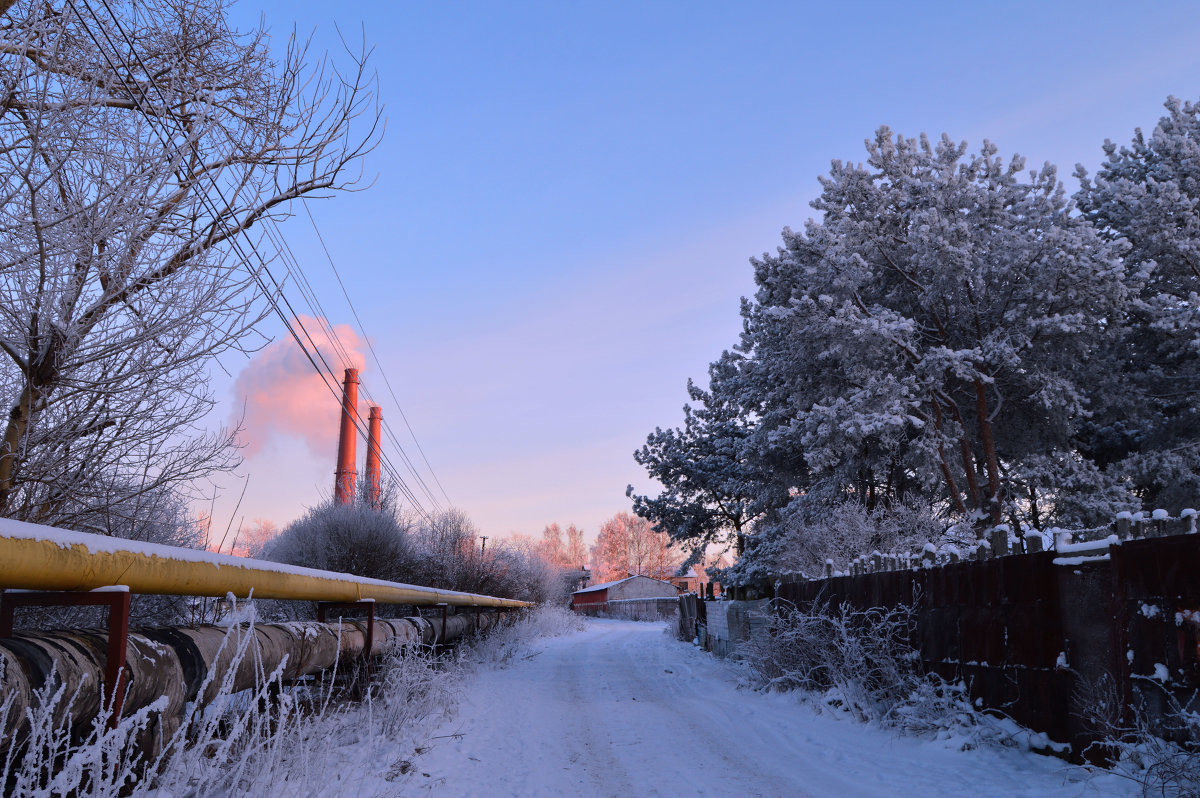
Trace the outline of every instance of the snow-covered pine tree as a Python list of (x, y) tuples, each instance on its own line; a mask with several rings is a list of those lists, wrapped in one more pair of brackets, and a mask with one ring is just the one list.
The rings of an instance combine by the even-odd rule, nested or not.
[(737, 396), (739, 354), (728, 352), (710, 366), (710, 390), (703, 390), (689, 380), (688, 392), (693, 404), (684, 405), (684, 425), (680, 428), (656, 429), (633, 457), (663, 487), (657, 496), (635, 493), (632, 484), (626, 489), (636, 513), (670, 535), (671, 539), (690, 553), (689, 563), (700, 562), (707, 545), (732, 546), (767, 509), (787, 502), (786, 475), (803, 468), (803, 458), (789, 464), (778, 462), (758, 462), (748, 445), (756, 423), (753, 413), (742, 406)]
[(744, 332), (721, 388), (751, 420), (741, 459), (755, 463), (803, 461), (807, 467), (791, 474), (792, 506), (759, 522), (750, 557), (769, 554), (771, 537), (806, 504), (829, 507), (853, 499), (869, 514), (887, 506), (926, 506), (945, 519), (969, 517), (981, 526), (1002, 521), (1088, 523), (1104, 520), (1128, 498), (1118, 486), (1096, 478), (1100, 470), (1078, 451), (1078, 434), (1090, 412), (1096, 376), (1092, 357), (1106, 348), (1121, 324), (1129, 295), (1122, 246), (1099, 235), (1088, 221), (1074, 212), (1051, 165), (1026, 173), (1023, 159), (1002, 160), (988, 141), (976, 156), (949, 140), (905, 139), (882, 127), (868, 146), (867, 164), (834, 163), (813, 206), (822, 214), (801, 232), (785, 230), (783, 248), (753, 261), (758, 292), (743, 304)]
[(1130, 479), (1145, 505), (1178, 511), (1200, 496), (1200, 359), (1200, 106), (1170, 97), (1165, 104), (1167, 111), (1147, 139), (1138, 128), (1130, 145), (1119, 148), (1109, 140), (1103, 145), (1107, 157), (1093, 180), (1078, 166), (1081, 187), (1076, 197), (1080, 208), (1107, 238), (1128, 242), (1127, 259), (1134, 277), (1124, 333), (1104, 354), (1106, 390), (1100, 395), (1094, 419), (1087, 425), (1085, 447), (1090, 458), (1109, 472)]

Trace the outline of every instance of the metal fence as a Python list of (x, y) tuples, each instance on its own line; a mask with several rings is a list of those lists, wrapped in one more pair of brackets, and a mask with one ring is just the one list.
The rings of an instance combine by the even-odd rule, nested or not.
[(677, 598), (669, 597), (618, 599), (592, 605), (576, 605), (575, 611), (592, 617), (602, 617), (641, 621), (674, 620), (679, 614), (679, 602)]
[[(962, 680), (980, 705), (1009, 715), (1018, 722), (1082, 751), (1098, 736), (1085, 719), (1101, 692), (1113, 694), (1128, 722), (1137, 711), (1153, 724), (1168, 710), (1172, 698), (1184, 705), (1200, 696), (1200, 535), (1189, 534), (1102, 543), (1085, 554), (1052, 551), (925, 567), (913, 567), (812, 580), (784, 577), (768, 593), (803, 608), (846, 603), (860, 609), (911, 604), (916, 610), (912, 641), (928, 670), (952, 681)], [(723, 622), (733, 609), (752, 602), (697, 602), (682, 609), (681, 637), (701, 636), (712, 650), (731, 651), (743, 631)]]

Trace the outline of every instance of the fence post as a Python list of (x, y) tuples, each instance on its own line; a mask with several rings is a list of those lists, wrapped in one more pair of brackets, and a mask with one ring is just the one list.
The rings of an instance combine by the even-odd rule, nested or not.
[(997, 557), (1006, 556), (1009, 552), (1008, 528), (1002, 524), (993, 528), (991, 536), (991, 541), (992, 554)]

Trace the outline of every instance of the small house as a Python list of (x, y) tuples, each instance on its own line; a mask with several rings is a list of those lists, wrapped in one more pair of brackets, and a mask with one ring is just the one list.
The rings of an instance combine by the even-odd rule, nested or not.
[(590, 614), (607, 611), (609, 602), (628, 601), (638, 599), (675, 599), (679, 594), (678, 589), (669, 582), (645, 576), (636, 575), (619, 580), (599, 584), (576, 591), (572, 595), (571, 606), (573, 610)]
[(591, 571), (584, 566), (579, 569), (568, 569), (560, 571), (567, 593), (572, 593), (576, 591), (587, 587), (591, 579)]
[[(708, 573), (708, 568), (725, 568), (729, 567), (723, 557), (713, 558), (707, 568), (700, 565), (691, 566), (685, 574), (673, 576), (669, 579), (680, 591), (685, 593), (690, 592), (704, 596), (706, 589), (710, 591), (709, 595), (721, 595), (720, 584), (714, 580)], [(713, 588), (707, 588), (710, 583)]]

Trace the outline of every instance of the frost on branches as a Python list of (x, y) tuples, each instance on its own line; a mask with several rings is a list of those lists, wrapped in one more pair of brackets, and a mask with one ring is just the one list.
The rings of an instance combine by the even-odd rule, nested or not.
[(1029, 495), (1029, 487), (1010, 466), (1036, 455), (1069, 462), (1078, 420), (1087, 413), (1088, 357), (1101, 346), (1111, 320), (1121, 317), (1126, 290), (1118, 251), (1072, 213), (1052, 166), (1023, 176), (1024, 162), (1017, 156), (1006, 163), (989, 142), (974, 157), (945, 137), (938, 144), (898, 137), (884, 127), (869, 145), (866, 166), (835, 163), (814, 206), (824, 215), (801, 233), (784, 231), (785, 248), (754, 262), (759, 292), (745, 310), (746, 330), (740, 347), (756, 366), (742, 370), (760, 404), (762, 439), (803, 452), (813, 474), (810, 492), (856, 495), (867, 507), (904, 501), (913, 494), (940, 494), (959, 515), (975, 511), (1000, 524), (1005, 509)]
[[(688, 387), (700, 410), (686, 409), (683, 429), (657, 430), (635, 457), (664, 488), (658, 497), (634, 495), (635, 510), (682, 540), (705, 542), (752, 524), (745, 574), (763, 564), (819, 569), (834, 540), (854, 555), (881, 538), (953, 533), (1007, 523), (1015, 528), (1106, 523), (1120, 510), (1197, 493), (1198, 312), (1200, 164), (1196, 107), (1172, 101), (1152, 139), (1119, 151), (1108, 144), (1108, 162), (1093, 184), (1084, 178), (1077, 211), (1050, 164), (1029, 172), (1019, 155), (1006, 160), (989, 141), (975, 153), (950, 140), (908, 139), (882, 127), (868, 144), (865, 164), (834, 163), (813, 206), (820, 214), (800, 231), (785, 229), (778, 253), (752, 260), (758, 291), (742, 305), (744, 328), (739, 344), (710, 368), (710, 391)], [(865, 520), (831, 525), (833, 517)]]
[[(740, 354), (727, 352), (709, 367), (712, 389), (705, 392), (689, 380), (688, 393), (697, 406), (684, 406), (685, 423), (682, 429), (656, 429), (642, 449), (633, 456), (663, 488), (658, 497), (635, 494), (632, 484), (626, 489), (637, 514), (649, 520), (689, 551), (689, 564), (703, 560), (704, 546), (737, 541), (772, 503), (787, 495), (784, 477), (791, 469), (779, 462), (758, 462), (747, 455), (756, 423), (725, 389), (737, 379)], [(802, 468), (802, 461), (791, 468)]]
[(157, 0), (92, 4), (21, 1), (11, 8), (0, 31), (0, 76), (6, 96), (0, 111), (0, 365), (0, 516), (111, 533), (120, 525), (110, 511), (140, 506), (139, 497), (174, 491), (234, 462), (231, 431), (204, 434), (199, 424), (213, 402), (206, 386), (206, 367), (217, 354), (245, 347), (245, 336), (263, 314), (257, 301), (260, 265), (248, 233), (254, 223), (284, 217), (291, 199), (322, 196), (349, 185), (344, 171), (370, 146), (377, 117), (365, 92), (361, 60), (344, 76), (323, 65), (307, 70), (304, 47), (293, 40), (272, 59), (264, 30), (245, 35), (231, 31), (221, 0)]
[(1106, 160), (1093, 180), (1079, 167), (1081, 187), (1077, 198), (1082, 211), (1110, 239), (1125, 239), (1131, 248), (1128, 259), (1144, 270), (1128, 305), (1129, 322), (1109, 353), (1108, 388), (1089, 427), (1088, 448), (1094, 460), (1128, 477), (1148, 507), (1178, 507), (1200, 495), (1200, 390), (1200, 106), (1171, 97), (1166, 103), (1167, 115), (1161, 118), (1148, 140), (1139, 129), (1127, 148), (1105, 142)]
[(665, 580), (677, 573), (680, 565), (680, 559), (670, 545), (670, 537), (656, 529), (645, 519), (621, 511), (602, 524), (592, 551), (592, 565), (596, 583), (610, 582), (636, 575)]

